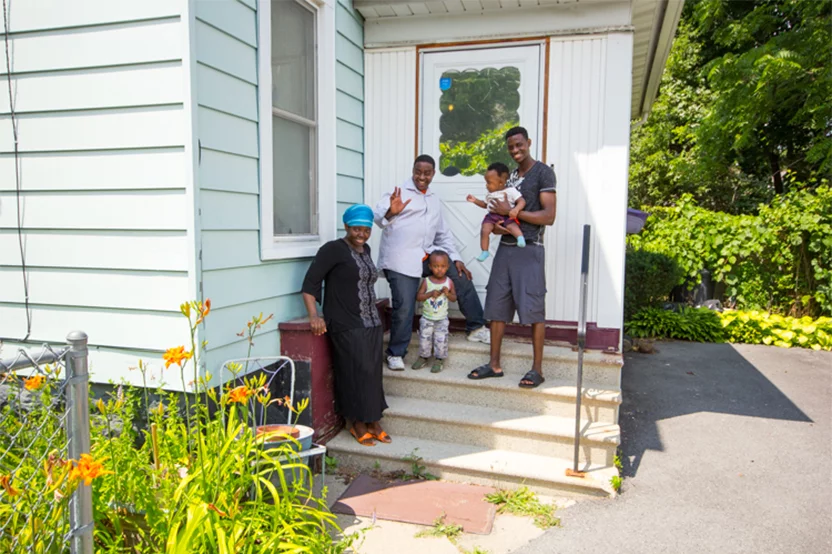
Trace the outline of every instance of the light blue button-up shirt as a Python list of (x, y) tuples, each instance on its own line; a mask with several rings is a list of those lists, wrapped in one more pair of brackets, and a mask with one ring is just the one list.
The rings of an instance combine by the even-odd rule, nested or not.
[(429, 189), (423, 194), (416, 187), (411, 177), (400, 186), (402, 203), (411, 200), (401, 213), (389, 220), (384, 217), (390, 206), (390, 192), (386, 193), (376, 205), (374, 210), (375, 222), (382, 230), (379, 256), (377, 265), (379, 269), (386, 269), (412, 277), (422, 277), (422, 261), (425, 255), (437, 250), (443, 250), (449, 254), (452, 262), (460, 259), (453, 237), (443, 218), (440, 197)]

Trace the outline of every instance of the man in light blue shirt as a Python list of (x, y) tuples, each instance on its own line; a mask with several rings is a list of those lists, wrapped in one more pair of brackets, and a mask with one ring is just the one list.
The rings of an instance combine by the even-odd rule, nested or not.
[(387, 351), (387, 363), (390, 370), (404, 370), (404, 359), (411, 338), (416, 296), (422, 278), (430, 273), (427, 263), (427, 256), (434, 251), (441, 250), (447, 252), (452, 261), (447, 274), (452, 280), (457, 292), (459, 307), (465, 317), (469, 341), (489, 343), (491, 338), (483, 320), (483, 309), (471, 279), (471, 275), (460, 258), (452, 235), (443, 218), (440, 198), (428, 188), (435, 174), (435, 161), (431, 156), (421, 155), (415, 159), (412, 175), (401, 186), (384, 195), (374, 209), (375, 223), (383, 229), (377, 267), (383, 270), (391, 289), (393, 309), (390, 340)]

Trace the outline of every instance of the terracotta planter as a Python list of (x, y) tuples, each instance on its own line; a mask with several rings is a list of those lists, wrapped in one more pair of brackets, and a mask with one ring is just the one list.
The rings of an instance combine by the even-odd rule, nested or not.
[[(256, 437), (264, 437), (263, 448), (274, 448), (283, 443), (289, 443), (292, 448), (301, 451), (311, 448), (314, 431), (311, 427), (300, 425), (289, 426), (287, 425), (267, 425), (263, 426), (258, 426), (255, 430)], [(300, 447), (295, 443), (286, 438), (287, 434), (300, 443)]]
[(283, 435), (290, 436), (297, 440), (300, 434), (300, 430), (297, 426), (283, 425), (264, 425), (256, 427), (256, 436), (266, 435), (268, 437), (274, 435)]

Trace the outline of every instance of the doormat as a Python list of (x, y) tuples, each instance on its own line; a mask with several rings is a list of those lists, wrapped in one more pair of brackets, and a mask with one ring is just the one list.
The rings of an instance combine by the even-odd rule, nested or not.
[(436, 520), (444, 515), (445, 522), (462, 526), (464, 532), (483, 535), (490, 534), (496, 512), (496, 506), (486, 501), (485, 496), (495, 491), (492, 487), (436, 481), (425, 481), (419, 480), (389, 483), (361, 473), (349, 486), (332, 507), (332, 512), (349, 515), (368, 517), (428, 526), (432, 526)]

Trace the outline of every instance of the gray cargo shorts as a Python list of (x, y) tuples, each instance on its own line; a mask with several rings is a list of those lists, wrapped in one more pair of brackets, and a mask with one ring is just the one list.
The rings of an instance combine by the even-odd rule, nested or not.
[(545, 322), (545, 296), (546, 292), (545, 269), (545, 250), (542, 245), (528, 244), (524, 249), (511, 245), (500, 244), (491, 267), (484, 310), (485, 320), (511, 322), (517, 311), (521, 325)]

